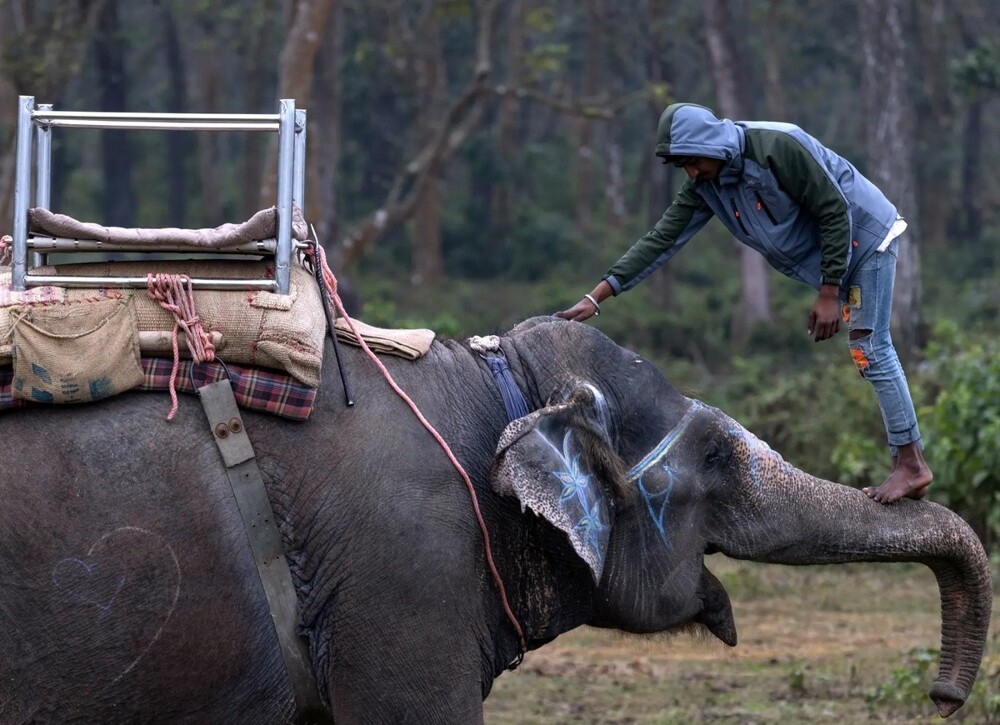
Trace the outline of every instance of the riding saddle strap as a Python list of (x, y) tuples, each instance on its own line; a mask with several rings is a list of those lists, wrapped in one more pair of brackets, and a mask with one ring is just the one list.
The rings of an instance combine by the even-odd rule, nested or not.
[(306, 642), (297, 632), (297, 601), (295, 588), (283, 549), (281, 538), (250, 440), (246, 433), (229, 379), (225, 379), (198, 388), (198, 392), (214, 438), (225, 462), (227, 475), (237, 502), (260, 579), (267, 601), (295, 701), (297, 723), (327, 723), (332, 722), (319, 696)]

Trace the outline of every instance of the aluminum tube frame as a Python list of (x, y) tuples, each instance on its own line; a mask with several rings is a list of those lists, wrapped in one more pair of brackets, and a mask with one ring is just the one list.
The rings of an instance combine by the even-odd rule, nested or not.
[(18, 96), (18, 126), (16, 146), (16, 170), (14, 196), (12, 270), (12, 291), (24, 291), (28, 257), (27, 246), (28, 222), (28, 211), (31, 201), (31, 169), (33, 136), (32, 131), (32, 114), (35, 104), (34, 96)]
[[(93, 288), (91, 287), (147, 288), (147, 277), (78, 276), (72, 275), (26, 275), (27, 287), (50, 286)], [(276, 291), (278, 285), (274, 280), (256, 279), (239, 279), (205, 278), (191, 277), (191, 281), (193, 289), (230, 290), (257, 290)]]
[(50, 126), (77, 128), (142, 130), (175, 130), (196, 131), (200, 130), (209, 131), (249, 131), (272, 132), (276, 130), (276, 124), (247, 122), (243, 123), (211, 123), (195, 121), (158, 121), (94, 120), (59, 119), (44, 122)]
[[(34, 206), (46, 208), (51, 208), (51, 144), (52, 140), (51, 127), (35, 123), (35, 140), (36, 174)], [(32, 257), (32, 266), (37, 267), (43, 266), (48, 262), (45, 254), (35, 252)], [(37, 108), (41, 111), (52, 111), (52, 104), (38, 104)], [(31, 247), (31, 239), (29, 235), (27, 246)]]
[(276, 227), (278, 244), (276, 252), (275, 277), (279, 294), (288, 294), (290, 287), (290, 270), (292, 231), (292, 208), (294, 187), (295, 141), (295, 124), (296, 116), (294, 99), (281, 99), (279, 106), (278, 155), (277, 211)]
[(149, 120), (153, 121), (174, 120), (184, 122), (207, 122), (215, 124), (223, 124), (227, 122), (246, 122), (269, 123), (272, 130), (278, 130), (279, 114), (231, 114), (209, 113), (155, 113), (133, 112), (92, 112), (58, 111), (51, 110), (51, 103), (47, 108), (41, 104), (33, 115), (36, 122), (54, 122), (58, 120), (112, 120), (133, 121)]
[(307, 112), (303, 109), (297, 109), (295, 113), (295, 152), (294, 164), (296, 173), (294, 183), (293, 202), (299, 209), (304, 219), (306, 212), (305, 202), (306, 156), (306, 134)]
[[(278, 170), (275, 280), (241, 280), (244, 288), (274, 289), (281, 294), (288, 294), (290, 287), (290, 265), (293, 246), (292, 233), (292, 204), (304, 208), (305, 178), (306, 111), (295, 109), (295, 99), (281, 99), (278, 114), (198, 114), (79, 112), (53, 111), (50, 103), (36, 106), (34, 96), (19, 96), (14, 212), (12, 290), (23, 291), (26, 287), (49, 283), (76, 286), (69, 278), (34, 275), (28, 281), (28, 211), (32, 203), (31, 186), (33, 143), (38, 145), (38, 183), (35, 192), (35, 204), (49, 207), (51, 183), (51, 128), (55, 126), (90, 128), (144, 129), (149, 130), (278, 131)], [(84, 278), (78, 286), (90, 286), (116, 278)], [(34, 268), (44, 263), (44, 256), (37, 252), (32, 259)], [(201, 280), (216, 288), (232, 288), (227, 285), (219, 287), (211, 280)], [(31, 133), (34, 123), (38, 135)], [(180, 251), (206, 251), (184, 249)]]

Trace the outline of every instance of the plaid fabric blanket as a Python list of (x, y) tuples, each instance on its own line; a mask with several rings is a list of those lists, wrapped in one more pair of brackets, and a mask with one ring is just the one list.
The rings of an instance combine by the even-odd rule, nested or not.
[[(246, 408), (263, 411), (294, 420), (306, 420), (312, 411), (317, 389), (305, 385), (291, 376), (278, 371), (227, 364), (230, 378), (237, 403)], [(223, 379), (226, 375), (224, 368), (218, 363), (195, 365), (189, 360), (182, 360), (179, 365), (176, 388), (179, 392), (196, 393), (196, 387)], [(173, 362), (167, 359), (155, 358), (143, 358), (141, 362), (145, 381), (136, 389), (152, 391), (167, 391)], [(31, 404), (13, 397), (13, 367), (0, 365), (0, 411)]]

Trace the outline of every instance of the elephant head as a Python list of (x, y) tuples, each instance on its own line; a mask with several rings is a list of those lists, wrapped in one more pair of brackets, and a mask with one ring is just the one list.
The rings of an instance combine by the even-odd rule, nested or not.
[(943, 624), (940, 674), (929, 692), (941, 715), (948, 716), (964, 703), (975, 680), (987, 636), (992, 598), (989, 562), (977, 537), (959, 516), (936, 504), (905, 499), (889, 506), (874, 502), (858, 490), (809, 475), (784, 461), (780, 455), (723, 412), (679, 393), (648, 363), (633, 353), (617, 348), (628, 359), (615, 361), (623, 374), (596, 374), (593, 379), (565, 378), (544, 407), (509, 424), (500, 440), (491, 475), (492, 486), (562, 531), (592, 577), (594, 591), (591, 624), (642, 633), (701, 623), (726, 644), (736, 645), (736, 632), (728, 596), (719, 581), (704, 567), (703, 554), (721, 552), (733, 558), (794, 565), (869, 562), (921, 561), (935, 572), (941, 591)]

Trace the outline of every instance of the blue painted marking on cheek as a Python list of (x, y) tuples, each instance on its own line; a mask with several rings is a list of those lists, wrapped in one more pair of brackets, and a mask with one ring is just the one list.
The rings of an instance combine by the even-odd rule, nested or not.
[(665, 524), (666, 514), (671, 494), (675, 484), (675, 472), (665, 463), (661, 468), (667, 475), (667, 484), (662, 491), (654, 493), (647, 490), (641, 476), (638, 480), (637, 485), (642, 496), (649, 516), (657, 530), (663, 543), (666, 547), (671, 548), (671, 544), (666, 535)]

